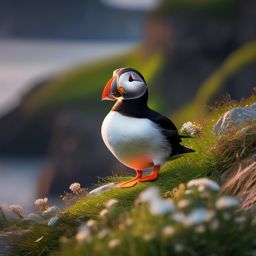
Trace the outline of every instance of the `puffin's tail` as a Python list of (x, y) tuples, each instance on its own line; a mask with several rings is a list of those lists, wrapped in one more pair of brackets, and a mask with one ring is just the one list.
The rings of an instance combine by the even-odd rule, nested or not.
[(174, 150), (173, 151), (170, 156), (171, 159), (175, 159), (180, 157), (188, 153), (192, 153), (196, 151), (192, 149), (191, 149), (179, 144), (180, 145), (178, 145), (172, 149)]
[(192, 149), (184, 146), (183, 145), (179, 145), (182, 146), (178, 149), (180, 149), (180, 152), (184, 153), (182, 154), (187, 153), (192, 153), (196, 151)]

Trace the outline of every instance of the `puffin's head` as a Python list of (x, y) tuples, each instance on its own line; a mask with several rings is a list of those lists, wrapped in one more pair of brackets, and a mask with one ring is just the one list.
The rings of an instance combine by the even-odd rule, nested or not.
[(115, 100), (120, 98), (125, 100), (129, 100), (138, 98), (144, 95), (147, 90), (147, 86), (145, 81), (142, 75), (136, 70), (132, 68), (119, 68), (113, 72), (113, 76), (108, 82), (106, 85), (102, 94), (102, 100)]

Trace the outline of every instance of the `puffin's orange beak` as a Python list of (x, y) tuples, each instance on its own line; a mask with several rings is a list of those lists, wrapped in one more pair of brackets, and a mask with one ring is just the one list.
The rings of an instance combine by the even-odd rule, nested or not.
[(116, 82), (116, 76), (115, 76), (111, 78), (107, 83), (103, 91), (101, 99), (104, 100), (114, 100), (118, 97), (121, 96), (117, 89)]

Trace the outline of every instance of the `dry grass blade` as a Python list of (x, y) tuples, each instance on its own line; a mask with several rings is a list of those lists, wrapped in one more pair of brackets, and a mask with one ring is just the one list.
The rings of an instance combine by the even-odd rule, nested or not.
[(225, 181), (223, 185), (222, 190), (227, 193), (237, 196), (242, 199), (241, 209), (245, 210), (250, 208), (255, 207), (256, 201), (256, 154), (254, 154), (249, 157), (238, 163), (235, 163), (225, 174)]

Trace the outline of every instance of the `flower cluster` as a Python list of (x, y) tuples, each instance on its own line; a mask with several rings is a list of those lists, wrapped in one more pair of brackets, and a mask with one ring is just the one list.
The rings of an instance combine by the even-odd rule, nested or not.
[(28, 215), (24, 215), (22, 212), (22, 207), (19, 205), (9, 205), (9, 210), (23, 220), (24, 223), (42, 223), (47, 222), (49, 226), (53, 226), (58, 221), (59, 217), (57, 216), (60, 210), (57, 206), (53, 205), (54, 206), (49, 206), (48, 202), (48, 198), (40, 198), (34, 201), (34, 203), (38, 210), (38, 213), (29, 213)]
[(41, 213), (49, 208), (48, 202), (48, 198), (40, 198), (36, 200), (34, 201), (36, 202), (34, 202), (37, 207), (38, 207), (39, 213)]
[(9, 210), (20, 218), (24, 218), (22, 211), (23, 210), (22, 206), (15, 204), (11, 205), (9, 205)]
[[(96, 229), (98, 231), (97, 235), (97, 239), (101, 239), (105, 238), (108, 234), (109, 233), (108, 229), (102, 228), (104, 229), (98, 230), (97, 221), (91, 219), (84, 223), (83, 223), (79, 226), (78, 231), (75, 237), (78, 242), (91, 242), (92, 237), (93, 233)], [(102, 209), (100, 213), (99, 214), (100, 219), (104, 221), (106, 221), (109, 215), (109, 214), (115, 207), (119, 202), (118, 200), (113, 198), (104, 203), (106, 208)], [(119, 243), (119, 239), (114, 239), (110, 241), (109, 242), (109, 247), (112, 248), (116, 247)]]
[(60, 197), (65, 204), (66, 205), (68, 206), (73, 204), (79, 199), (84, 196), (88, 195), (88, 191), (85, 188), (81, 187), (80, 183), (76, 182), (73, 182), (69, 187), (69, 188), (71, 192), (72, 193), (64, 192), (64, 195), (61, 195)]
[(197, 135), (201, 132), (202, 128), (202, 126), (201, 125), (197, 123), (192, 123), (191, 121), (187, 121), (189, 122), (184, 123), (181, 128), (180, 131), (182, 134), (187, 135), (193, 136)]
[(146, 190), (142, 192), (139, 196), (138, 201), (141, 202), (145, 202), (149, 203), (149, 207), (150, 211), (153, 215), (160, 215), (171, 212), (173, 211), (175, 207), (171, 199), (164, 199), (161, 197), (159, 189), (156, 187), (151, 187)]
[[(78, 243), (80, 254), (90, 251), (94, 255), (111, 255), (115, 253), (118, 255), (152, 255), (150, 248), (154, 251), (161, 246), (161, 250), (167, 255), (169, 254), (178, 255), (188, 255), (191, 250), (196, 254), (200, 244), (200, 254), (205, 255), (210, 251), (216, 251), (216, 255), (223, 255), (223, 247), (216, 248), (216, 240), (221, 244), (223, 236), (230, 241), (229, 243), (235, 244), (232, 234), (234, 231), (232, 227), (236, 227), (236, 231), (241, 235), (247, 236), (251, 232), (247, 232), (251, 225), (251, 219), (243, 217), (237, 210), (239, 204), (238, 200), (232, 197), (219, 194), (220, 186), (215, 182), (206, 178), (190, 180), (187, 184), (181, 185), (171, 193), (165, 193), (165, 198), (162, 197), (159, 189), (154, 186), (148, 188), (140, 193), (135, 202), (134, 208), (117, 215), (119, 203), (117, 199), (111, 199), (104, 203), (105, 208), (100, 211), (99, 216), (86, 222), (81, 224), (75, 237)], [(70, 245), (73, 249), (72, 241)], [(250, 246), (254, 246), (251, 241)]]
[(74, 182), (76, 183), (72, 183), (69, 188), (74, 194), (79, 195), (81, 192), (82, 194), (82, 189), (80, 183)]

